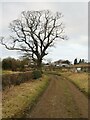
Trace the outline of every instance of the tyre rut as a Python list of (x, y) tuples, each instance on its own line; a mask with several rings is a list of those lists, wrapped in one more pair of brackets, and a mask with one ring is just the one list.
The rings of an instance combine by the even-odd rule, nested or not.
[[(42, 96), (38, 102), (34, 107), (31, 112), (26, 114), (26, 118), (87, 118), (88, 116), (88, 101), (86, 97), (69, 81), (62, 77), (63, 76), (52, 75), (51, 78), (50, 83), (44, 94)], [(82, 96), (82, 100), (81, 98)]]

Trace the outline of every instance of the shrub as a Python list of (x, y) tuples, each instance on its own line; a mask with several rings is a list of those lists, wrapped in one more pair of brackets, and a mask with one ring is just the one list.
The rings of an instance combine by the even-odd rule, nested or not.
[(42, 71), (36, 70), (35, 69), (32, 73), (33, 79), (37, 79), (41, 77), (42, 77)]
[(24, 83), (24, 82), (32, 79), (32, 73), (30, 72), (24, 72), (20, 73), (8, 74), (3, 74), (2, 77), (2, 86), (4, 90), (6, 87), (11, 87), (11, 85), (15, 85), (13, 86), (18, 85), (22, 84), (20, 83)]

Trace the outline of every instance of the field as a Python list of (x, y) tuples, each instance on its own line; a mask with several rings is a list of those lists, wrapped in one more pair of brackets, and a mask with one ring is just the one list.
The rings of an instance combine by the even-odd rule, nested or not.
[(1, 120), (2, 116), (2, 94), (0, 90), (0, 120)]
[(2, 70), (0, 68), (0, 74), (2, 74)]
[(5, 70), (2, 70), (1, 74), (2, 73), (3, 74), (7, 74), (18, 73), (18, 71), (14, 72), (16, 71)]
[(5, 90), (3, 93), (3, 104), (2, 102), (3, 108), (2, 112), (3, 114), (3, 118), (14, 117), (14, 116), (16, 117), (20, 116), (18, 117), (22, 116), (24, 111), (27, 107), (28, 106), (32, 106), (30, 105), (34, 104), (34, 102), (36, 99), (42, 92), (48, 84), (48, 77), (44, 76), (42, 77), (44, 78), (34, 81), (29, 81), (25, 83), (23, 83), (18, 86), (13, 87), (8, 90)]
[(90, 90), (88, 88), (88, 79), (89, 81), (88, 77), (88, 73), (83, 72), (79, 73), (67, 72), (63, 73), (65, 72), (61, 73), (61, 74), (67, 78), (69, 79), (67, 80), (69, 80), (74, 84), (83, 92), (87, 95), (89, 94), (90, 96)]
[(90, 97), (90, 90), (88, 84), (89, 80), (89, 76), (88, 72), (76, 72), (78, 73), (67, 71), (69, 70), (62, 70), (64, 71), (56, 70), (58, 71), (48, 72), (52, 74), (61, 76), (67, 78), (67, 80), (71, 81), (74, 85), (78, 87), (81, 92), (82, 90), (82, 92), (86, 94), (84, 95), (89, 95)]
[(26, 118), (87, 118), (88, 116), (88, 100), (86, 96), (69, 80), (65, 77), (61, 75), (56, 75), (52, 74), (50, 80), (51, 78), (50, 83), (44, 94), (42, 96), (40, 100), (39, 98), (39, 101), (33, 109), (26, 114)]
[(7, 70), (0, 70), (0, 74), (6, 74), (17, 73), (19, 71), (15, 71)]
[[(52, 81), (50, 86), (49, 87), (49, 92), (46, 93), (49, 94), (43, 98), (42, 96), (43, 101), (39, 104), (46, 104), (46, 102), (44, 100), (46, 99), (46, 101), (50, 102), (50, 104), (51, 105), (47, 104), (48, 108), (51, 111), (50, 114), (54, 116), (56, 115), (56, 110), (55, 112), (54, 110), (55, 114), (52, 114), (52, 107), (51, 103), (53, 104), (59, 103), (57, 102), (59, 99), (58, 97), (61, 93), (60, 100), (62, 96), (62, 105), (65, 104), (66, 104), (67, 110), (66, 114), (68, 114), (70, 113), (69, 117), (70, 116), (75, 117), (76, 117), (81, 114), (83, 117), (86, 116), (85, 110), (84, 110), (83, 114), (81, 113), (73, 114), (77, 112), (77, 107), (75, 107), (75, 105), (80, 107), (80, 111), (83, 107), (83, 102), (87, 101), (86, 98), (83, 97), (86, 95), (83, 96), (80, 91), (84, 92), (87, 96), (88, 93), (90, 93), (88, 90), (88, 73), (83, 72), (79, 73), (77, 73), (66, 71), (58, 71), (60, 70), (52, 72), (49, 71), (50, 75), (45, 73), (42, 78), (40, 78), (37, 80), (26, 81), (26, 82), (16, 86), (12, 86), (12, 87), (3, 91), (3, 103), (2, 101), (3, 110), (2, 108), (3, 118), (19, 117), (23, 117), (25, 113), (25, 111), (27, 111), (28, 106), (31, 111), (33, 105), (35, 104), (38, 99), (39, 96), (41, 95), (48, 85), (49, 81), (51, 75), (51, 79), (50, 81)], [(83, 98), (81, 102), (82, 102), (82, 104), (81, 106), (77, 105), (80, 103), (78, 99), (77, 101), (77, 98), (80, 98), (80, 96)], [(43, 110), (41, 111), (45, 112), (44, 109), (45, 108), (40, 108), (38, 105), (37, 110), (38, 112), (38, 108)], [(74, 92), (77, 92), (76, 96), (75, 94), (76, 99), (74, 100)], [(11, 73), (13, 72), (7, 71), (2, 72), (5, 73)], [(50, 101), (49, 98), (51, 95), (51, 102)], [(64, 116), (62, 112), (60, 114)], [(87, 109), (87, 105), (86, 104), (86, 108), (84, 108)], [(48, 99), (45, 98), (48, 96)], [(65, 116), (67, 117), (69, 116), (67, 115)], [(56, 105), (59, 106), (59, 105), (60, 104)], [(40, 114), (40, 113), (41, 112), (37, 113)], [(46, 111), (45, 115), (47, 113)], [(55, 108), (58, 109), (60, 108)], [(73, 110), (76, 109), (75, 111)], [(60, 116), (59, 112), (58, 113)], [(55, 91), (56, 89), (56, 93)], [(57, 95), (57, 99), (56, 98)], [(53, 102), (52, 100), (53, 98)], [(49, 113), (49, 111), (47, 112)], [(76, 86), (78, 87), (75, 87)], [(80, 89), (77, 89), (78, 88)], [(76, 100), (76, 103), (75, 101)], [(63, 103), (64, 102), (66, 103)], [(69, 113), (68, 112), (69, 110)], [(35, 117), (35, 114), (34, 115)]]

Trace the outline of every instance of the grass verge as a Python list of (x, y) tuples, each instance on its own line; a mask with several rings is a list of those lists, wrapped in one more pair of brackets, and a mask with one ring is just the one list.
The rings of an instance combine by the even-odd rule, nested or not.
[(87, 96), (89, 97), (90, 95), (90, 91), (88, 85), (88, 73), (83, 72), (79, 73), (76, 73), (69, 72), (65, 73), (62, 73), (61, 75), (69, 80), (82, 92)]
[(5, 90), (3, 93), (3, 98), (2, 107), (3, 105), (2, 114), (3, 116), (1, 117), (6, 118), (21, 118), (25, 113), (24, 114), (25, 110), (29, 107), (33, 107), (32, 106), (35, 102), (35, 101), (40, 95), (48, 85), (49, 81), (48, 77), (45, 74), (43, 77), (37, 80), (31, 81), (29, 81), (25, 83), (23, 83), (18, 86), (13, 87), (8, 90)]
[(2, 70), (1, 73), (4, 74), (8, 74), (17, 73), (19, 72), (16, 72), (8, 70)]
[(88, 83), (89, 83), (89, 79), (88, 79), (90, 75), (90, 74), (86, 73), (87, 72), (74, 73), (69, 71), (67, 72), (60, 72), (59, 70), (56, 72), (57, 71), (53, 72), (49, 72), (49, 74), (53, 74), (58, 75), (64, 77), (68, 80), (70, 80), (70, 82), (71, 82), (82, 92), (87, 96), (90, 97), (90, 89)]

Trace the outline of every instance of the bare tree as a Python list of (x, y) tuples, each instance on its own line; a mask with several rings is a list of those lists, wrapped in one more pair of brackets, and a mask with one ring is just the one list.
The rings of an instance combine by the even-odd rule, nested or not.
[(57, 13), (52, 13), (52, 12), (48, 10), (45, 10), (41, 11), (24, 11), (21, 13), (21, 17), (19, 19), (13, 20), (10, 24), (10, 29), (11, 29), (13, 33), (8, 40), (3, 37), (0, 39), (0, 43), (5, 46), (8, 50), (18, 50), (22, 51), (28, 55), (32, 57), (33, 61), (35, 61), (36, 62), (38, 67), (40, 68), (41, 66), (42, 61), (45, 55), (46, 56), (48, 54), (47, 51), (48, 48), (54, 45), (55, 41), (59, 39), (59, 40), (63, 39), (64, 41), (67, 37), (65, 35), (64, 30), (64, 26), (62, 20), (61, 22), (62, 14), (63, 13), (55, 12)]

